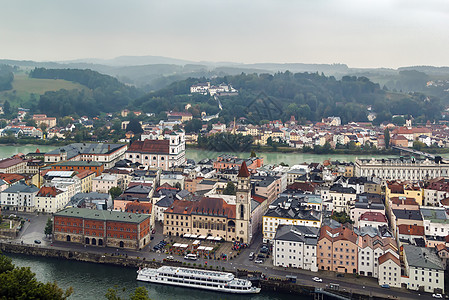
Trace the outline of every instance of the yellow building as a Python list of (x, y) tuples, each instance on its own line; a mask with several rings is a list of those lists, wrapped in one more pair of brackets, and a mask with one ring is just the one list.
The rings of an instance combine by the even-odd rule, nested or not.
[(76, 175), (81, 181), (81, 192), (86, 193), (91, 192), (92, 190), (92, 184), (93, 180), (96, 176), (96, 173), (92, 171), (86, 170), (87, 171), (83, 171)]
[(385, 189), (386, 197), (386, 205), (388, 205), (389, 200), (394, 197), (413, 198), (421, 206), (423, 202), (423, 191), (421, 187), (415, 184), (398, 182), (396, 181), (387, 181), (386, 190)]

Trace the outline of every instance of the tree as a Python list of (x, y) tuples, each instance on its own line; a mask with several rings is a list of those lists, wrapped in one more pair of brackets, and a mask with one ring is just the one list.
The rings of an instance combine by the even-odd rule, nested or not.
[(71, 288), (64, 290), (58, 287), (56, 283), (42, 283), (37, 280), (34, 273), (31, 272), (29, 267), (17, 267), (13, 265), (11, 259), (1, 255), (0, 258), (0, 298), (3, 299), (66, 299), (73, 293), (73, 289)]
[(389, 130), (387, 127), (384, 131), (384, 136), (385, 148), (388, 149), (389, 149), (390, 143), (390, 135)]
[(122, 191), (120, 187), (112, 187), (109, 191), (110, 196), (111, 194), (112, 199), (114, 199), (122, 194)]
[(137, 119), (131, 119), (126, 128), (126, 131), (131, 131), (135, 134), (139, 134), (143, 132), (143, 130), (140, 123)]
[[(137, 287), (134, 291), (130, 296), (129, 299), (132, 300), (150, 300), (149, 295), (148, 297), (148, 292), (145, 287)], [(117, 295), (117, 289), (116, 287), (114, 288), (109, 288), (106, 294), (105, 295), (106, 299), (111, 300), (122, 300), (122, 298), (121, 297)], [(125, 289), (122, 290), (125, 291)]]
[(52, 222), (51, 218), (48, 218), (44, 231), (45, 235), (48, 236), (52, 235), (53, 226), (53, 222)]
[(8, 100), (5, 100), (4, 104), (3, 105), (3, 110), (5, 115), (9, 115), (11, 112), (11, 108), (10, 104)]
[(255, 152), (256, 151), (251, 151), (250, 157), (257, 157), (257, 156)]
[(178, 189), (179, 190), (181, 190), (181, 184), (178, 182), (177, 181), (174, 187)]
[(227, 185), (223, 191), (223, 194), (226, 195), (235, 195), (236, 193), (236, 189), (234, 183), (231, 181), (230, 180), (227, 184)]
[(134, 292), (130, 297), (130, 300), (149, 300), (148, 292), (145, 287), (137, 287)]
[(344, 212), (334, 212), (331, 216), (331, 218), (338, 222), (342, 224), (348, 223), (352, 224), (353, 222), (348, 215)]

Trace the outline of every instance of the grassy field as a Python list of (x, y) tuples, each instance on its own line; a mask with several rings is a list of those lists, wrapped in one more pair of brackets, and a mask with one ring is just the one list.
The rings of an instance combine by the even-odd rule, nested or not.
[(43, 94), (48, 91), (56, 91), (61, 89), (65, 89), (69, 90), (74, 89), (88, 89), (80, 84), (64, 80), (44, 79), (40, 79), (30, 78), (25, 74), (15, 74), (13, 85), (13, 89), (8, 91), (4, 91), (0, 92), (0, 103), (4, 102), (4, 100), (8, 100), (12, 106), (29, 106), (31, 100), (31, 94), (34, 94), (36, 99), (38, 100), (38, 95)]

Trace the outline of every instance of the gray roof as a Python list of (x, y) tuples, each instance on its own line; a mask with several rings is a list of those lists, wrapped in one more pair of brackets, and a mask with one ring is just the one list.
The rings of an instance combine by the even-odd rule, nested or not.
[(449, 223), (448, 215), (446, 214), (446, 210), (443, 208), (429, 208), (421, 207), (420, 210), (422, 215), (424, 219), (429, 220), (434, 223)]
[(256, 201), (252, 198), (251, 199), (251, 212), (253, 212), (260, 204), (260, 203)]
[(442, 262), (440, 258), (436, 254), (433, 249), (422, 247), (418, 247), (411, 245), (407, 245), (403, 245), (405, 257), (407, 260), (409, 266), (420, 268), (424, 268), (440, 270), (444, 270)]
[(169, 207), (173, 204), (174, 200), (173, 195), (167, 195), (158, 201), (155, 205), (161, 207)]
[(393, 213), (397, 219), (405, 219), (416, 220), (423, 221), (421, 213), (419, 210), (415, 210), (397, 209), (393, 209)]
[(19, 182), (13, 185), (12, 185), (3, 191), (3, 193), (19, 193), (17, 192), (24, 193), (37, 193), (39, 190), (40, 189), (33, 185), (28, 185), (23, 182)]
[(148, 215), (131, 213), (115, 211), (109, 211), (95, 210), (84, 208), (67, 208), (54, 214), (54, 216), (74, 217), (78, 217), (80, 218), (97, 220), (112, 221), (141, 224), (140, 223), (151, 216)]
[(78, 193), (74, 195), (71, 199), (71, 200), (75, 200), (78, 201), (83, 199), (86, 200), (108, 200), (110, 197), (110, 195), (106, 193), (91, 192), (89, 193)]
[(45, 154), (50, 155), (57, 155), (61, 153), (61, 151), (67, 153), (67, 159), (70, 159), (80, 154), (104, 154), (111, 153), (126, 145), (121, 144), (115, 144), (93, 143), (76, 143), (67, 145), (57, 149), (50, 151)]
[(317, 228), (298, 225), (279, 225), (277, 229), (276, 234), (274, 240), (279, 240), (296, 242), (300, 242), (304, 243), (308, 245), (316, 245), (318, 240), (318, 235), (319, 229)]

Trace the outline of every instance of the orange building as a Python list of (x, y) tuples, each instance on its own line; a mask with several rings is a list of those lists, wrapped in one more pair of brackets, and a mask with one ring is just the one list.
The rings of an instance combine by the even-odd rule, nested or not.
[(239, 167), (241, 166), (243, 162), (245, 162), (249, 170), (252, 171), (256, 170), (258, 168), (263, 166), (263, 158), (261, 157), (252, 157), (248, 159), (242, 159), (235, 156), (229, 155), (222, 155), (217, 157), (217, 158), (213, 163), (213, 168), (217, 170), (222, 170), (234, 168)]
[(328, 270), (343, 273), (351, 273), (358, 274), (358, 249), (357, 242), (358, 236), (350, 229), (343, 226), (336, 228), (332, 228), (326, 225), (321, 227), (320, 232), (320, 237), (317, 244), (317, 262), (319, 270)]
[(68, 208), (54, 214), (53, 236), (55, 240), (97, 246), (103, 246), (134, 249), (143, 249), (150, 241), (150, 216), (142, 214), (138, 214), (122, 212), (95, 210), (83, 208)]
[(104, 169), (104, 165), (103, 164), (99, 162), (85, 161), (62, 161), (64, 162), (57, 163), (50, 166), (51, 170), (62, 171), (76, 171), (80, 173), (87, 170), (92, 171), (96, 173), (96, 176), (100, 176)]

